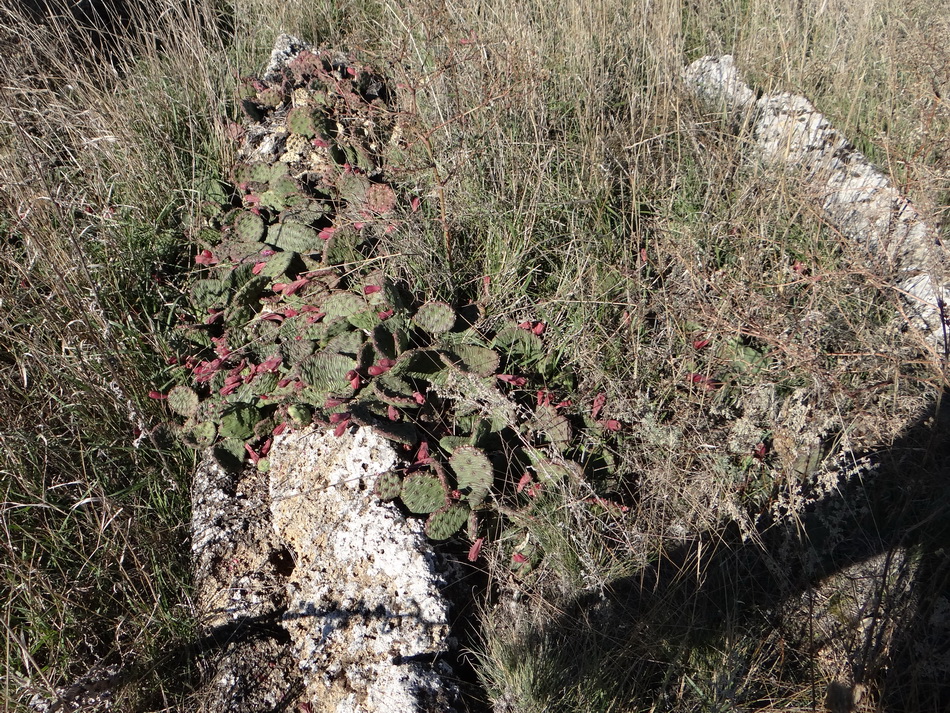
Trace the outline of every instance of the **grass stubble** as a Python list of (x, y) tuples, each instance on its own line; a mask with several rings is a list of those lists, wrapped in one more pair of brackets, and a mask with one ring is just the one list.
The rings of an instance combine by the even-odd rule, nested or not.
[(490, 583), (472, 659), (496, 711), (781, 710), (821, 707), (829, 683), (846, 692), (827, 705), (892, 710), (940, 710), (948, 695), (939, 683), (947, 645), (924, 635), (948, 605), (940, 437), (944, 355), (900, 326), (887, 271), (836, 235), (795, 180), (760, 168), (725, 122), (700, 113), (679, 85), (681, 67), (703, 54), (731, 52), (756, 87), (803, 92), (938, 224), (946, 223), (950, 154), (947, 2), (773, 2), (667, 3), (486, 1), (321, 3), (196, 0), (135, 5), (93, 33), (65, 13), (39, 23), (11, 2), (2, 3), (2, 182), (0, 308), (4, 678), (5, 711), (89, 676), (107, 678), (118, 710), (189, 710), (201, 672), (189, 643), (196, 631), (188, 596), (188, 480), (193, 461), (160, 426), (166, 415), (146, 394), (165, 385), (169, 341), (193, 249), (185, 236), (208, 179), (224, 173), (231, 156), (224, 117), (234, 120), (237, 80), (260, 69), (279, 30), (363, 53), (397, 81), (412, 153), (400, 179), (426, 194), (422, 209), (384, 246), (390, 269), (423, 295), (480, 302), (491, 320), (542, 319), (567, 371), (579, 375), (568, 395), (581, 404), (606, 391), (609, 415), (627, 424), (615, 452), (617, 477), (594, 485), (630, 508), (593, 513), (586, 485), (565, 487), (531, 527), (550, 556), (530, 578), (517, 582), (500, 556), (488, 551), (482, 565)]

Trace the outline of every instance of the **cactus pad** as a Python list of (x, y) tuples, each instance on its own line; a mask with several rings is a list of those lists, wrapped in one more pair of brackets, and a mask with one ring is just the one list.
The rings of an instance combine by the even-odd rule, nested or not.
[(362, 207), (365, 203), (370, 186), (370, 181), (366, 176), (356, 173), (351, 172), (341, 174), (337, 180), (337, 187), (340, 199), (350, 205), (358, 206)]
[(192, 427), (190, 434), (199, 447), (208, 447), (213, 443), (217, 435), (217, 427), (213, 421), (203, 421)]
[(284, 96), (280, 91), (274, 88), (268, 87), (258, 92), (256, 98), (259, 104), (266, 107), (275, 108), (283, 102)]
[(260, 216), (249, 211), (241, 211), (236, 216), (233, 223), (235, 236), (240, 240), (244, 242), (255, 242), (260, 241), (264, 234), (265, 228), (263, 220)]
[(375, 495), (384, 501), (390, 501), (395, 499), (400, 496), (402, 485), (402, 479), (400, 475), (391, 470), (382, 473), (378, 476), (374, 488)]
[(449, 464), (456, 475), (457, 486), (461, 490), (469, 490), (466, 498), (473, 509), (478, 507), (485, 499), (491, 487), (493, 480), (493, 471), (490, 461), (480, 449), (467, 445), (462, 445), (455, 448), (449, 460)]
[(500, 361), (498, 353), (491, 349), (470, 344), (459, 344), (451, 347), (449, 351), (457, 358), (463, 370), (481, 377), (489, 377), (497, 373)]
[(285, 251), (290, 251), (300, 253), (312, 253), (322, 250), (323, 244), (315, 230), (307, 225), (291, 220), (269, 226), (266, 241)]
[(191, 289), (191, 300), (194, 305), (200, 309), (205, 309), (223, 304), (225, 295), (227, 291), (227, 285), (224, 281), (216, 279), (205, 279), (196, 281)]
[(456, 320), (456, 313), (447, 303), (432, 301), (422, 305), (413, 317), (414, 324), (432, 336), (438, 336), (452, 329)]
[(312, 420), (312, 412), (310, 408), (303, 404), (291, 404), (287, 409), (288, 416), (295, 425), (303, 427), (310, 424)]
[(284, 251), (275, 254), (268, 259), (260, 274), (267, 277), (273, 278), (277, 278), (295, 271), (297, 260), (297, 253), (290, 251)]
[(301, 376), (304, 382), (321, 391), (333, 392), (350, 388), (346, 376), (348, 372), (355, 368), (356, 364), (355, 359), (339, 354), (332, 354), (320, 352), (306, 359), (301, 365)]
[[(515, 324), (511, 324), (498, 332), (494, 339), (493, 346), (501, 350), (510, 356), (517, 358), (523, 362), (532, 362), (542, 358), (544, 354), (543, 343), (539, 336), (528, 330), (521, 328)], [(527, 366), (523, 363), (522, 366)]]
[(413, 397), (414, 389), (410, 384), (398, 376), (390, 372), (386, 372), (373, 379), (372, 386), (374, 393), (386, 404), (403, 407), (415, 407), (419, 405)]
[(292, 133), (302, 135), (312, 139), (318, 132), (317, 127), (311, 108), (304, 106), (299, 106), (292, 109), (288, 112), (286, 121), (287, 127)]
[(365, 336), (361, 333), (355, 330), (347, 330), (338, 334), (328, 341), (324, 350), (328, 353), (336, 353), (356, 357), (360, 352), (365, 341)]
[(246, 406), (239, 406), (228, 411), (221, 419), (219, 427), (219, 435), (225, 438), (237, 439), (242, 441), (253, 436), (255, 424), (260, 420), (260, 413), (257, 408)]
[(561, 451), (569, 445), (571, 437), (571, 429), (567, 418), (561, 414), (552, 405), (542, 404), (537, 408), (533, 424), (534, 428), (542, 432), (550, 443)]
[(467, 522), (470, 511), (467, 505), (460, 503), (453, 503), (432, 513), (426, 522), (425, 529), (427, 535), (433, 540), (443, 540), (447, 539), (459, 531)]
[(323, 305), (323, 310), (329, 318), (341, 317), (342, 318), (349, 318), (369, 309), (369, 306), (363, 298), (351, 292), (338, 292), (326, 300)]
[(400, 497), (405, 506), (412, 512), (416, 514), (426, 514), (434, 512), (446, 504), (447, 493), (444, 484), (437, 476), (426, 473), (419, 473), (408, 476), (403, 482)]

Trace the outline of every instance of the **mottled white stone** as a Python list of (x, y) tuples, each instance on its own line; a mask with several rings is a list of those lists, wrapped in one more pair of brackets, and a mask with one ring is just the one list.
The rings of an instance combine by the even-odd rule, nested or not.
[(891, 287), (904, 296), (907, 321), (924, 332), (940, 354), (945, 350), (944, 315), (948, 284), (946, 251), (933, 228), (928, 224), (910, 201), (805, 98), (787, 93), (766, 94), (758, 98), (742, 79), (731, 56), (702, 57), (684, 70), (684, 83), (709, 110), (726, 112), (750, 140), (751, 149), (765, 164), (794, 171), (802, 180), (829, 222), (843, 235), (867, 249), (869, 261), (883, 261), (899, 275)]
[(433, 660), (448, 649), (449, 609), (441, 590), (445, 585), (419, 520), (407, 521), (393, 504), (381, 503), (372, 491), (378, 475), (396, 466), (398, 459), (390, 443), (369, 428), (358, 428), (339, 435), (313, 429), (277, 438), (271, 452), (270, 487), (272, 520), (277, 536), (291, 547), (296, 565), (287, 582), (288, 603), (282, 626), (289, 631), (314, 711), (410, 713), (443, 710), (451, 690), (432, 666), (418, 663)]

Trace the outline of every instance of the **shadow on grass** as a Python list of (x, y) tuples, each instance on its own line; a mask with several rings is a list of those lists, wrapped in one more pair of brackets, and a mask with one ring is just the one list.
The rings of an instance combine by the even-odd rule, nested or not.
[[(866, 454), (877, 469), (844, 485), (793, 521), (760, 523), (756, 538), (742, 539), (737, 531), (708, 533), (690, 543), (668, 550), (658, 562), (636, 575), (611, 582), (604, 592), (584, 596), (564, 604), (562, 616), (545, 630), (530, 634), (517, 645), (552, 658), (536, 684), (545, 700), (577, 701), (577, 710), (624, 710), (646, 706), (659, 710), (700, 706), (703, 710), (784, 708), (792, 704), (837, 712), (855, 710), (862, 690), (879, 711), (950, 711), (950, 616), (950, 472), (950, 408), (944, 399), (889, 449)], [(839, 652), (838, 681), (818, 670), (822, 650)], [(856, 615), (821, 586), (830, 581), (838, 593), (859, 602)], [(818, 633), (830, 615), (845, 623), (838, 636)], [(591, 691), (603, 691), (609, 703), (598, 708), (590, 698)]]

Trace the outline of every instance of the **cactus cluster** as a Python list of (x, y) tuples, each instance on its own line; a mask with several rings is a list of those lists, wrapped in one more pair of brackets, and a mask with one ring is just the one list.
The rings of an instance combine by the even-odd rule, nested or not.
[[(198, 233), (209, 241), (196, 260), (202, 268), (189, 291), (192, 326), (183, 329), (183, 349), (167, 398), (168, 406), (181, 420), (181, 430), (195, 447), (212, 447), (220, 462), (237, 467), (249, 460), (264, 470), (272, 435), (315, 422), (342, 433), (355, 424), (373, 427), (403, 450), (406, 467), (379, 475), (374, 488), (380, 499), (399, 502), (410, 514), (426, 517), (425, 531), (432, 539), (445, 540), (465, 530), (472, 540), (505, 532), (505, 512), (540, 507), (544, 489), (584, 476), (589, 464), (607, 457), (592, 452), (590, 433), (604, 434), (603, 423), (570, 410), (567, 402), (554, 400), (548, 374), (558, 370), (536, 326), (524, 322), (486, 331), (477, 304), (459, 308), (438, 300), (419, 300), (380, 270), (360, 269), (371, 252), (373, 229), (390, 230), (402, 204), (412, 206), (412, 199), (389, 182), (380, 150), (393, 113), (378, 75), (370, 69), (325, 53), (304, 51), (288, 65), (281, 80), (251, 83), (244, 110), (265, 128), (276, 144), (297, 137), (293, 156), (279, 149), (266, 160), (245, 145), (231, 177), (231, 200), (207, 212), (208, 224)], [(539, 557), (523, 555), (517, 572), (525, 574)]]

